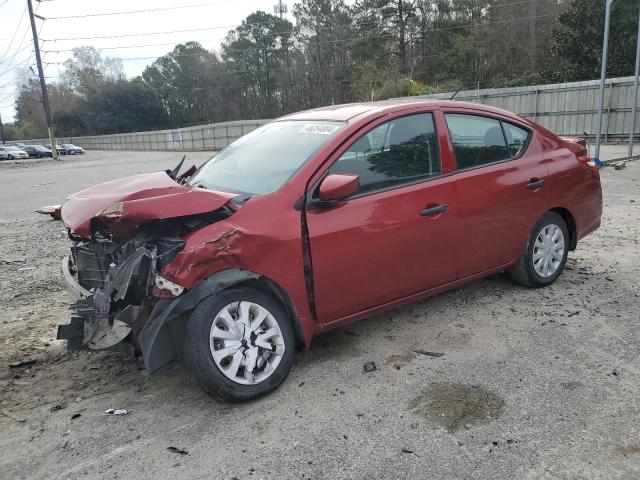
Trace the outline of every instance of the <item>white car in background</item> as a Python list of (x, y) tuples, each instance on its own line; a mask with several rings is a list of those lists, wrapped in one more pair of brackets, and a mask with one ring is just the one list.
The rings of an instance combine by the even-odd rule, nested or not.
[(29, 155), (18, 147), (13, 145), (0, 145), (0, 159), (10, 160), (15, 159), (28, 159)]

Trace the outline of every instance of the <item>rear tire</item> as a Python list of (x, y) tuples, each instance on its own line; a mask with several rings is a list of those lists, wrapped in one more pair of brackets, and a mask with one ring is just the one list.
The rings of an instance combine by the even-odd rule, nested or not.
[(518, 262), (509, 272), (510, 276), (518, 283), (527, 287), (536, 288), (544, 287), (554, 282), (564, 269), (569, 248), (569, 235), (567, 225), (561, 216), (554, 212), (547, 212), (535, 225), (528, 240), (523, 253)]
[[(206, 299), (195, 309), (187, 323), (184, 340), (185, 361), (190, 367), (198, 384), (212, 397), (225, 402), (240, 402), (250, 400), (270, 392), (279, 386), (288, 375), (293, 364), (295, 351), (295, 340), (293, 330), (285, 309), (278, 301), (260, 290), (241, 286), (224, 290)], [(249, 318), (249, 324), (243, 323), (245, 318)], [(218, 354), (214, 360), (214, 352)]]

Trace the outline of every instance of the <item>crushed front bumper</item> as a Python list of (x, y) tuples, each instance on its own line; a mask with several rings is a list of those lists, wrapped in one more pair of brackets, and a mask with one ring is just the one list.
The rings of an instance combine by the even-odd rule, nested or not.
[(183, 246), (183, 240), (166, 239), (152, 239), (143, 235), (120, 243), (112, 241), (73, 241), (71, 248), (71, 255), (64, 258), (61, 267), (67, 290), (72, 300), (71, 306), (72, 314), (70, 324), (58, 326), (58, 339), (67, 339), (69, 350), (89, 349), (98, 350), (111, 349), (124, 340), (135, 340), (132, 335), (141, 328), (149, 312), (157, 301), (152, 292), (157, 270)]

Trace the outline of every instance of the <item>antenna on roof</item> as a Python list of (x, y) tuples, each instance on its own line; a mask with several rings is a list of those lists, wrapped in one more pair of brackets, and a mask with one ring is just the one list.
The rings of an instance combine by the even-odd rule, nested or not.
[(449, 100), (453, 100), (456, 95), (461, 91), (463, 87), (458, 88), (454, 94), (453, 92), (453, 94), (449, 99)]

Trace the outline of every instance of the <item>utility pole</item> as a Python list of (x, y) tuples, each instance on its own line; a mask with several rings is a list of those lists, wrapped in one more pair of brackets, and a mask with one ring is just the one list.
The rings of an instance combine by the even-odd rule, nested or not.
[(278, 2), (274, 7), (274, 13), (280, 17), (282, 19), (283, 19), (283, 15), (287, 13), (288, 9), (287, 4), (282, 3), (282, 0), (278, 0)]
[[(39, 44), (35, 22), (35, 16), (32, 5), (32, 0), (27, 0), (28, 7), (33, 37), (34, 47), (42, 94), (42, 98), (44, 107), (47, 125), (48, 135), (50, 141), (52, 153), (52, 157), (54, 160), (58, 159), (58, 153), (56, 147), (55, 139), (53, 133), (53, 129), (45, 79), (41, 59)], [(44, 20), (43, 17), (38, 16), (39, 19)]]
[(1, 113), (0, 115), (0, 142), (3, 144), (5, 144), (4, 133), (2, 120), (1, 117)]

